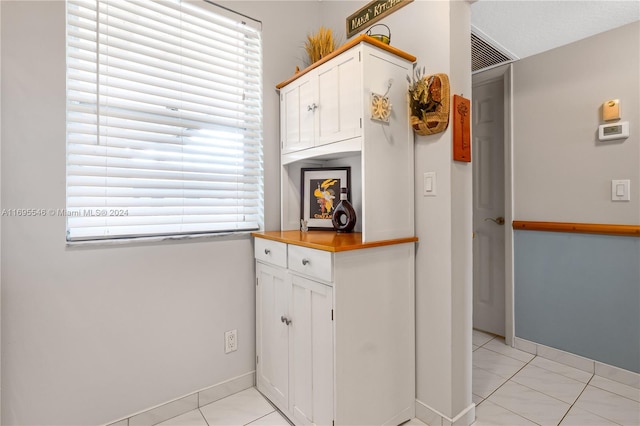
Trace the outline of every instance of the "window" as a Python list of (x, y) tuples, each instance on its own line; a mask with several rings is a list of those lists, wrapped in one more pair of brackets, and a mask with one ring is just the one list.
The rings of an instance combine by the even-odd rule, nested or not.
[(258, 23), (206, 2), (183, 1), (67, 0), (67, 210), (67, 241), (74, 241), (156, 236), (221, 233), (261, 229), (263, 220), (262, 171), (262, 97), (261, 35)]

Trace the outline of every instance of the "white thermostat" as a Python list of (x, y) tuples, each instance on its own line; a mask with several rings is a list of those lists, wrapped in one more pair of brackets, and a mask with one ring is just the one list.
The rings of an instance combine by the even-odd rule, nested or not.
[(621, 139), (629, 137), (629, 122), (617, 122), (619, 123), (606, 124), (600, 125), (598, 133), (600, 141), (605, 141), (610, 140)]

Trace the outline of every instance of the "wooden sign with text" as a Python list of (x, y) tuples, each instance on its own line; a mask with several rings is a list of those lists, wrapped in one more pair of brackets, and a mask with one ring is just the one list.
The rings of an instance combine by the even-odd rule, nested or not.
[(357, 11), (346, 19), (346, 30), (348, 38), (359, 32), (363, 27), (368, 26), (378, 21), (387, 15), (395, 11), (414, 0), (374, 0)]

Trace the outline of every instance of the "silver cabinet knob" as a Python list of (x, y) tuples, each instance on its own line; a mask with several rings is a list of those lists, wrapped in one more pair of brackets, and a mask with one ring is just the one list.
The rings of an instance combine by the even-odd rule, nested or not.
[(310, 262), (310, 260), (306, 259), (302, 259), (302, 264), (305, 266), (309, 264)]
[(269, 255), (271, 252), (271, 250), (266, 248), (264, 250), (265, 255)]

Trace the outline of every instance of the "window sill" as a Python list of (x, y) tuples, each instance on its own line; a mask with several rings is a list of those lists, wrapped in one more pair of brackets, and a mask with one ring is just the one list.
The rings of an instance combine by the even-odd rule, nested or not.
[(224, 241), (250, 239), (252, 232), (256, 232), (256, 230), (251, 231), (231, 232), (221, 233), (201, 234), (174, 236), (157, 236), (109, 239), (97, 240), (75, 241), (67, 241), (65, 245), (69, 249), (94, 248), (124, 246), (145, 246), (161, 244), (175, 244), (195, 242), (220, 241)]

